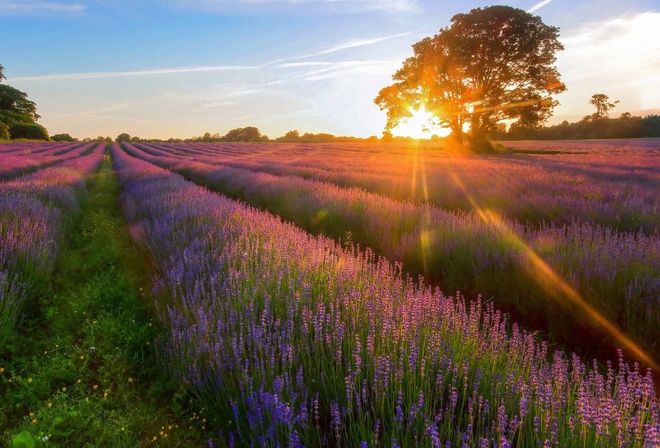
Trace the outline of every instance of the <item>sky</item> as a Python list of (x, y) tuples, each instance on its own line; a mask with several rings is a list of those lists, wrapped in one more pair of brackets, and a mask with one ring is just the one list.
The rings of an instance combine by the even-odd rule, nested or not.
[(293, 131), (364, 137), (383, 134), (386, 118), (373, 101), (380, 89), (392, 83), (391, 76), (412, 53), (411, 45), (449, 25), (451, 17), (478, 7), (504, 3), (539, 15), (546, 24), (559, 27), (564, 50), (558, 53), (556, 65), (568, 90), (555, 98), (560, 102), (548, 124), (576, 121), (596, 110), (589, 103), (592, 94), (603, 93), (619, 101), (611, 116), (626, 112), (643, 116), (660, 112), (660, 4), (655, 0), (545, 0), (490, 2), (435, 0), (70, 0), (0, 0), (0, 63), (5, 69), (6, 83), (27, 93), (42, 117), (39, 121), (51, 134), (68, 133), (77, 138), (114, 137), (123, 132), (144, 138), (188, 138), (209, 132), (223, 135), (233, 128), (254, 126), (273, 139)]

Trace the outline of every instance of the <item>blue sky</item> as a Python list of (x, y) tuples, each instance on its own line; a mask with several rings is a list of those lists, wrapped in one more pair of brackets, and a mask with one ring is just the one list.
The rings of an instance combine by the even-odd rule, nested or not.
[(5, 67), (6, 83), (26, 92), (37, 104), (42, 123), (51, 134), (67, 132), (76, 137), (116, 136), (123, 132), (147, 138), (190, 137), (209, 132), (223, 134), (236, 127), (255, 126), (274, 139), (290, 130), (360, 136), (381, 135), (386, 117), (372, 101), (381, 88), (391, 83), (391, 76), (412, 52), (410, 45), (448, 25), (452, 15), (499, 2), (534, 12), (547, 24), (559, 27), (565, 50), (558, 55), (557, 65), (568, 90), (557, 97), (560, 102), (550, 123), (577, 120), (593, 111), (587, 100), (595, 93), (604, 93), (620, 101), (612, 115), (627, 111), (637, 115), (660, 112), (660, 7), (656, 0), (564, 0), (489, 2), (429, 0), (151, 0), (142, 2), (126, 0), (66, 1), (0, 0), (0, 63)]

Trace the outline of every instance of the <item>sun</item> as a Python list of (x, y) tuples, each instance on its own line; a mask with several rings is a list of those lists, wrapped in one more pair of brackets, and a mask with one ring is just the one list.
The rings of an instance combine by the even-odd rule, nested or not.
[(429, 112), (422, 106), (417, 109), (410, 108), (411, 117), (401, 122), (393, 131), (393, 135), (411, 137), (415, 139), (430, 138), (434, 133), (439, 135), (443, 134), (444, 129), (436, 128), (432, 123), (433, 114)]

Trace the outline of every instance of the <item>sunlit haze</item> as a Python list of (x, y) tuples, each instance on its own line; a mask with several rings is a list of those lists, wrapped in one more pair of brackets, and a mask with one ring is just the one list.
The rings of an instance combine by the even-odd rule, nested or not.
[[(144, 138), (193, 137), (207, 132), (223, 134), (236, 127), (254, 126), (273, 139), (291, 130), (363, 137), (382, 134), (386, 115), (372, 102), (380, 89), (391, 83), (391, 76), (412, 53), (410, 45), (448, 25), (453, 15), (496, 2), (411, 0), (318, 0), (258, 1), (170, 0), (135, 2), (126, 0), (94, 1), (0, 0), (0, 63), (5, 67), (6, 83), (29, 94), (50, 134), (67, 133), (79, 138), (117, 135), (124, 132)], [(549, 123), (578, 120), (594, 111), (588, 99), (597, 92), (619, 101), (611, 116), (626, 112), (643, 116), (660, 111), (660, 8), (656, 1), (646, 0), (625, 2), (610, 0), (573, 3), (556, 0), (503, 2), (539, 15), (546, 24), (559, 27), (564, 50), (558, 54), (557, 67), (568, 90), (556, 97), (560, 103)], [(445, 130), (432, 129), (422, 133), (421, 112), (393, 134), (427, 137), (434, 133), (444, 135)]]

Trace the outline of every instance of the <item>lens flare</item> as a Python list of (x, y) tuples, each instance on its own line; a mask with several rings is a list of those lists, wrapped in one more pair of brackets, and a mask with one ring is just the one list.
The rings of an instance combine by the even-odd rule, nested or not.
[(526, 258), (527, 271), (551, 297), (562, 305), (565, 299), (577, 308), (593, 327), (607, 332), (612, 338), (620, 343), (626, 350), (655, 371), (659, 370), (658, 364), (633, 341), (592, 306), (570, 285), (555, 272), (544, 260), (493, 211), (479, 206), (456, 173), (451, 173), (454, 182), (462, 190), (474, 209), (483, 221), (492, 225), (506, 242), (520, 251)]
[(421, 106), (417, 109), (410, 108), (410, 112), (411, 116), (404, 120), (393, 130), (393, 134), (401, 136), (410, 137), (415, 139), (430, 138), (432, 134), (432, 130), (433, 126), (432, 122), (434, 115), (426, 110), (424, 106)]

